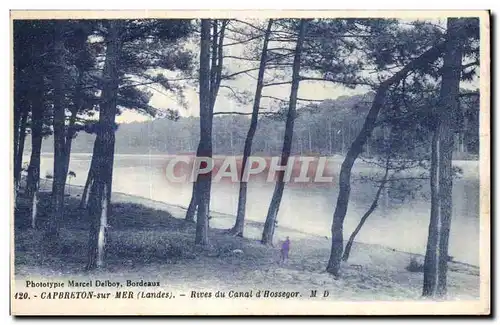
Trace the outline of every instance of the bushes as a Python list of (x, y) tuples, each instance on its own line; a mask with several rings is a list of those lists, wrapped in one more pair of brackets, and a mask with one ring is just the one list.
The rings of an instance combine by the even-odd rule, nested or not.
[(129, 260), (134, 263), (145, 264), (153, 262), (174, 262), (185, 257), (186, 255), (190, 255), (191, 247), (190, 242), (188, 237), (182, 234), (168, 233), (159, 229), (155, 231), (151, 230), (144, 231), (122, 230), (118, 231), (114, 230), (108, 234), (108, 240), (107, 255), (109, 260)]
[(408, 264), (405, 269), (410, 272), (423, 272), (424, 268), (424, 264), (418, 261), (416, 257), (415, 256), (411, 256), (409, 264)]
[[(424, 270), (424, 263), (419, 261), (416, 256), (412, 256), (409, 263), (405, 268), (407, 271), (412, 272), (423, 272)], [(447, 259), (448, 262), (452, 262), (453, 260), (453, 256), (448, 256)]]

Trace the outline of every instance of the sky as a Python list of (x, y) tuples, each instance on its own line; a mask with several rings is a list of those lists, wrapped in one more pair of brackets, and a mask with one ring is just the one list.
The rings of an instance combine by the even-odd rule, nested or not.
[[(257, 71), (253, 71), (246, 74), (241, 74), (236, 79), (229, 81), (223, 81), (222, 84), (229, 86), (237, 91), (243, 91), (249, 94), (247, 103), (243, 104), (234, 99), (230, 90), (226, 88), (220, 88), (214, 111), (219, 112), (251, 112), (256, 85)], [(187, 86), (184, 91), (185, 105), (181, 105), (175, 95), (168, 92), (156, 90), (159, 88), (148, 86), (148, 90), (153, 93), (150, 104), (158, 109), (176, 109), (181, 116), (199, 116), (199, 99), (197, 89), (192, 86)], [(359, 87), (352, 89), (330, 82), (315, 81), (300, 81), (298, 98), (318, 100), (335, 99), (341, 96), (350, 96), (365, 93), (371, 89), (367, 87)], [(250, 62), (226, 58), (224, 58), (224, 68), (228, 73), (232, 73), (258, 66), (258, 62)], [(272, 96), (287, 100), (290, 95), (290, 84), (268, 87), (264, 87), (263, 96)], [(150, 117), (131, 110), (123, 110), (122, 114), (116, 118), (118, 123), (126, 123), (150, 120)], [(238, 56), (244, 56), (252, 45), (261, 46), (261, 42), (259, 38), (256, 42), (230, 46), (225, 47), (225, 55)], [(266, 108), (274, 105), (275, 110), (277, 102), (263, 98), (260, 106)], [(190, 49), (196, 56), (199, 47), (192, 42), (188, 42), (184, 46)], [(172, 78), (180, 77), (173, 73), (167, 72), (166, 76)], [(284, 76), (284, 81), (291, 81), (291, 74)], [(444, 21), (432, 21), (442, 26)], [(310, 102), (298, 102), (299, 107)], [(227, 38), (225, 42), (233, 42)]]
[[(340, 96), (359, 94), (367, 91), (366, 87), (354, 90), (336, 85), (330, 82), (302, 81), (299, 87), (299, 98), (320, 100), (329, 99), (334, 99)], [(186, 90), (185, 94), (187, 103), (187, 107), (181, 107), (176, 100), (174, 96), (168, 96), (163, 93), (155, 92), (151, 100), (151, 105), (158, 108), (172, 108), (177, 107), (181, 116), (199, 116), (199, 101), (198, 94), (196, 89), (191, 88)], [(231, 91), (225, 88), (221, 88), (214, 109), (215, 112), (229, 112), (233, 111), (242, 112), (251, 112), (253, 103), (253, 99), (246, 105), (239, 103), (231, 98), (230, 99)], [(263, 95), (273, 96), (279, 98), (288, 99), (290, 92), (290, 85), (271, 86), (263, 91)], [(247, 78), (242, 78), (238, 80), (230, 83), (232, 88), (254, 91), (256, 84)], [(140, 120), (145, 120), (148, 118), (130, 111), (117, 119), (123, 121), (136, 118)], [(261, 105), (265, 108), (270, 101), (263, 100)], [(301, 103), (306, 104), (306, 102)]]
[[(225, 80), (221, 84), (229, 86), (235, 90), (247, 92), (249, 96), (246, 104), (238, 103), (229, 89), (221, 87), (218, 94), (214, 112), (252, 112), (253, 96), (255, 90), (258, 71), (252, 71), (247, 74), (242, 74), (230, 81)], [(158, 109), (178, 109), (180, 116), (199, 116), (199, 96), (196, 88), (189, 86), (184, 90), (185, 108), (177, 101), (176, 96), (163, 90), (161, 91), (156, 87), (148, 87), (147, 90), (153, 93), (150, 104)], [(308, 81), (300, 81), (298, 98), (318, 100), (334, 99), (340, 96), (357, 94), (367, 92), (368, 88), (351, 89), (328, 82)], [(223, 66), (227, 73), (233, 73), (258, 66), (258, 62), (248, 62), (225, 57)], [(225, 55), (238, 56), (245, 56), (249, 49), (253, 45), (260, 49), (263, 40), (259, 39), (254, 42), (224, 47)], [(268, 87), (264, 87), (263, 96), (272, 96), (287, 100), (290, 95), (290, 84)], [(131, 110), (123, 110), (122, 114), (116, 119), (118, 123), (126, 123), (150, 120), (151, 118)], [(192, 42), (188, 42), (184, 46), (192, 51), (198, 55), (199, 47)], [(261, 107), (269, 107), (274, 103), (274, 110), (276, 101), (263, 98), (261, 102)], [(178, 78), (179, 75), (163, 71), (166, 76), (172, 78)], [(291, 81), (291, 74), (284, 76), (283, 81)], [(298, 103), (299, 107), (311, 103), (303, 101)], [(271, 72), (267, 72), (267, 83), (270, 77)], [(225, 42), (234, 42), (234, 40), (226, 39)], [(280, 47), (287, 46), (283, 43), (279, 43)], [(270, 43), (269, 47), (272, 48), (275, 44)], [(252, 23), (259, 23), (255, 19)]]
[[(318, 100), (333, 99), (342, 96), (348, 96), (367, 92), (369, 90), (365, 87), (359, 87), (356, 89), (351, 89), (328, 82), (308, 81), (300, 81), (298, 98)], [(178, 110), (181, 116), (185, 117), (190, 116), (199, 116), (199, 97), (197, 89), (189, 86), (184, 92), (187, 105), (184, 107), (179, 103), (174, 95), (158, 91), (148, 88), (153, 94), (150, 104), (159, 109), (165, 109), (169, 108)], [(252, 112), (253, 96), (248, 104), (241, 104), (232, 98), (231, 91), (225, 88), (220, 88), (216, 103), (214, 110), (216, 112)], [(272, 96), (284, 99), (288, 99), (290, 95), (290, 85), (280, 85), (265, 88), (263, 92), (263, 96)], [(253, 95), (256, 87), (256, 82), (250, 78), (246, 78), (242, 77), (237, 80), (225, 83), (236, 89), (248, 91)], [(126, 123), (150, 120), (149, 117), (131, 110), (124, 110), (120, 116), (116, 119), (118, 123)], [(262, 99), (262, 107), (268, 107), (271, 100)], [(306, 104), (310, 102), (302, 101), (301, 104)]]

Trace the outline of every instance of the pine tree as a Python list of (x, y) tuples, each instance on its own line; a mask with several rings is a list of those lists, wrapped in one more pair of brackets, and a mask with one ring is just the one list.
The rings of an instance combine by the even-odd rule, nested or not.
[[(280, 165), (283, 166), (287, 166), (291, 150), (293, 135), (294, 122), (296, 113), (296, 108), (299, 85), (299, 76), (302, 51), (308, 20), (306, 19), (301, 19), (299, 26), (299, 33), (295, 50), (292, 77), (292, 84), (288, 111), (286, 121), (286, 125), (281, 158)], [(285, 184), (284, 181), (285, 171), (278, 171), (278, 177), (272, 199), (269, 207), (264, 226), (261, 242), (267, 245), (272, 245), (272, 242), (277, 219), (278, 212), (282, 197)]]

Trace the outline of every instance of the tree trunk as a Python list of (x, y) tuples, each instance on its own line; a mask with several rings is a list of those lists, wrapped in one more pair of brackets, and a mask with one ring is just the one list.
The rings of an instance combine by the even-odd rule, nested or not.
[(84, 79), (83, 77), (85, 72), (82, 66), (78, 68), (79, 75), (76, 87), (74, 102), (75, 102), (75, 105), (71, 111), (71, 114), (69, 122), (66, 133), (65, 144), (65, 175), (68, 175), (69, 169), (70, 160), (72, 144), (73, 139), (76, 133), (75, 128), (76, 118), (78, 113), (83, 110), (84, 103), (83, 96), (84, 96), (83, 89), (83, 85)]
[(97, 161), (96, 163), (97, 157), (97, 142), (95, 142), (93, 148), (93, 152), (87, 178), (86, 181), (82, 195), (79, 207), (80, 209), (84, 209), (87, 208), (89, 196), (89, 191), (94, 178), (94, 171), (96, 167)]
[(21, 95), (14, 92), (14, 112), (13, 110), (14, 115), (13, 120), (14, 118), (13, 139), (14, 164), (14, 185), (18, 184), (17, 183), (17, 174), (16, 170), (19, 147), (20, 127), (22, 116), (22, 106), (24, 105), (23, 101), (18, 98)]
[(196, 206), (197, 208), (196, 199), (196, 195), (197, 191), (196, 186), (196, 182), (193, 182), (192, 187), (192, 194), (191, 198), (186, 214), (185, 220), (189, 222), (194, 222), (195, 218)]
[(467, 153), (466, 138), (465, 132), (464, 130), (461, 134), (461, 145), (462, 151), (463, 153)]
[(447, 279), (448, 249), (452, 212), (452, 176), (453, 127), (452, 123), (454, 114), (459, 111), (459, 97), (464, 35), (464, 25), (461, 19), (449, 18), (447, 24), (447, 42), (444, 55), (439, 105), (436, 114), (437, 125), (433, 141), (433, 147), (431, 177), (431, 219), (429, 225), (429, 234), (424, 265), (424, 275), (423, 296), (445, 296), (447, 292)]
[[(196, 197), (197, 191), (196, 181), (194, 181), (192, 185), (192, 193), (191, 198), (186, 214), (185, 220), (189, 222), (194, 222), (195, 220), (195, 216), (197, 209), (197, 201)], [(197, 154), (200, 149), (200, 144), (198, 144), (197, 150)]]
[[(221, 29), (218, 33), (218, 21), (214, 20), (212, 23), (213, 28), (211, 45), (210, 42), (210, 35), (208, 36), (209, 42), (209, 48), (208, 53), (209, 59), (207, 63), (209, 80), (208, 81), (209, 88), (208, 93), (208, 97), (210, 109), (213, 113), (217, 96), (219, 91), (222, 78), (223, 52), (223, 44), (225, 33), (225, 29), (228, 23), (228, 20), (222, 20)], [(190, 222), (194, 222), (194, 217), (198, 207), (198, 202), (196, 196), (199, 190), (195, 182), (193, 183), (191, 200), (187, 210), (185, 220)], [(216, 135), (214, 132), (213, 137), (214, 152), (217, 152), (217, 142)], [(201, 135), (200, 134), (200, 142), (197, 149), (197, 154), (200, 149), (201, 139)], [(210, 58), (210, 44), (212, 53)]]
[(91, 223), (91, 227), (89, 235), (89, 245), (87, 269), (90, 270), (102, 266), (104, 262), (106, 230), (107, 226), (113, 169), (115, 137), (115, 118), (117, 111), (117, 100), (119, 80), (119, 66), (121, 47), (121, 42), (120, 38), (122, 21), (118, 20), (109, 20), (109, 35), (107, 41), (106, 58), (104, 70), (105, 79), (101, 96), (101, 101), (99, 119), (99, 125), (95, 146), (96, 161), (94, 177), (90, 191), (88, 210)]
[(339, 190), (336, 207), (333, 215), (332, 232), (332, 246), (329, 261), (327, 267), (327, 271), (335, 276), (339, 275), (343, 250), (343, 225), (348, 205), (350, 193), (350, 183), (351, 171), (355, 161), (361, 152), (363, 147), (374, 128), (379, 113), (385, 101), (385, 96), (391, 85), (398, 83), (411, 71), (415, 69), (420, 68), (434, 61), (440, 56), (445, 43), (440, 43), (413, 60), (391, 77), (381, 83), (376, 93), (372, 104), (362, 128), (348, 150), (345, 158), (341, 166), (339, 178)]
[(43, 112), (44, 108), (43, 95), (43, 81), (38, 77), (38, 82), (31, 95), (32, 124), (31, 128), (32, 148), (26, 186), (26, 192), (29, 199), (29, 204), (32, 208), (32, 228), (36, 226), (38, 195), (40, 180), (40, 163), (41, 147), (43, 138), (42, 134), (43, 124)]
[(331, 121), (328, 121), (328, 149), (329, 155), (332, 155), (332, 146), (333, 138), (332, 140), (333, 135), (332, 132), (332, 128)]
[[(21, 119), (19, 124), (19, 128), (17, 144), (15, 148), (16, 149), (15, 153), (14, 170), (14, 183), (16, 194), (19, 187), (20, 180), (21, 176), (22, 164), (24, 149), (26, 134), (26, 125), (28, 113), (25, 109), (22, 113)], [(17, 132), (17, 129), (14, 131)]]
[(235, 224), (231, 231), (235, 235), (243, 237), (244, 224), (246, 208), (247, 188), (247, 182), (242, 179), (245, 172), (247, 162), (252, 150), (252, 145), (258, 123), (258, 116), (263, 87), (264, 76), (266, 65), (268, 44), (273, 22), (270, 18), (268, 24), (264, 38), (260, 61), (258, 76), (250, 125), (245, 142), (243, 153), (243, 157), (240, 178), (240, 185), (238, 202), (237, 215)]
[[(24, 141), (21, 141), (21, 137), (25, 137), (25, 129), (26, 121), (25, 117), (27, 117), (29, 109), (29, 103), (25, 83), (23, 76), (22, 68), (20, 67), (21, 63), (18, 59), (20, 56), (20, 47), (15, 41), (14, 46), (15, 55), (14, 60), (14, 107), (13, 111), (14, 119), (13, 140), (14, 164), (14, 182), (15, 196), (17, 194), (22, 165), (22, 154), (24, 145)], [(24, 135), (23, 132), (23, 124), (24, 126)], [(24, 123), (22, 122), (24, 117)]]
[(432, 139), (430, 179), (431, 195), (431, 212), (428, 232), (428, 236), (424, 266), (423, 296), (433, 296), (436, 294), (438, 279), (438, 252), (439, 230), (438, 230), (440, 222), (439, 217), (440, 198), (439, 193), (439, 162), (440, 128), (436, 126)]
[(62, 37), (63, 27), (63, 22), (55, 26), (56, 31), (54, 47), (54, 55), (56, 59), (54, 69), (56, 70), (54, 74), (54, 103), (53, 107), (54, 113), (53, 119), (54, 141), (54, 150), (53, 173), (52, 194), (51, 198), (52, 202), (52, 215), (49, 221), (46, 233), (47, 238), (53, 243), (57, 242), (59, 235), (59, 229), (61, 221), (63, 217), (64, 197), (64, 190), (66, 178), (65, 127), (65, 109), (63, 105), (63, 76), (65, 63), (64, 56), (65, 49)]
[[(199, 79), (200, 89), (200, 141), (197, 153), (197, 157), (206, 157), (211, 159), (212, 155), (212, 130), (213, 108), (212, 103), (214, 98), (210, 88), (210, 19), (203, 19), (201, 23), (200, 67)], [(211, 172), (197, 176), (196, 185), (196, 193), (195, 197), (198, 207), (195, 241), (197, 245), (208, 246), (208, 226), (210, 206), (211, 176)]]
[[(390, 208), (390, 200), (389, 189), (390, 188), (386, 187), (384, 189), (384, 208), (387, 212)], [(390, 129), (387, 127), (383, 127), (383, 129), (384, 141), (385, 141), (387, 146), (391, 145), (390, 144), (390, 138), (389, 140), (390, 134)]]
[(105, 243), (106, 233), (106, 229), (108, 224), (107, 220), (108, 216), (109, 198), (108, 193), (109, 193), (108, 188), (105, 183), (101, 200), (101, 216), (100, 220), (99, 225), (97, 252), (97, 259), (96, 264), (98, 268), (102, 267), (104, 265)]
[[(287, 117), (280, 166), (287, 166), (291, 150), (293, 138), (294, 121), (296, 116), (296, 104), (300, 78), (299, 74), (300, 70), (300, 62), (308, 19), (300, 19), (300, 28), (294, 56), (292, 75), (292, 81), (288, 112)], [(283, 171), (278, 171), (278, 177), (271, 202), (268, 211), (262, 235), (261, 243), (267, 245), (272, 245), (273, 236), (277, 220), (277, 216), (279, 209), (285, 184), (283, 180), (285, 172)]]
[(349, 257), (352, 246), (357, 235), (368, 218), (374, 211), (377, 208), (379, 199), (383, 189), (386, 188), (386, 184), (389, 171), (389, 161), (390, 157), (387, 157), (386, 164), (385, 173), (382, 179), (373, 201), (370, 207), (362, 217), (359, 222), (357, 226), (349, 238), (344, 251), (342, 258), (343, 261), (347, 261)]
[(209, 83), (209, 91), (210, 95), (209, 99), (211, 108), (215, 106), (217, 86), (217, 68), (218, 46), (218, 20), (212, 20), (212, 37), (211, 48), (212, 52), (210, 57), (211, 61), (209, 67), (209, 72), (210, 76)]
[[(70, 162), (72, 143), (74, 135), (75, 135), (74, 127), (77, 111), (73, 111), (70, 120), (66, 136), (65, 143), (64, 152), (65, 156), (64, 167), (64, 175), (68, 175)], [(66, 176), (64, 179), (64, 186), (66, 181), (66, 180)]]

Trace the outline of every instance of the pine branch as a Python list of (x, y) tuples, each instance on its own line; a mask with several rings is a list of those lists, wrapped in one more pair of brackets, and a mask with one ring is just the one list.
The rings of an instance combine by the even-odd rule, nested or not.
[[(290, 101), (288, 100), (290, 99), (277, 98), (279, 97), (271, 96), (261, 96), (261, 98), (267, 98), (281, 101), (286, 102)], [(323, 102), (323, 100), (319, 100), (311, 99), (299, 98), (298, 96), (297, 100), (299, 101), (314, 102)]]
[[(230, 112), (214, 112), (213, 115), (252, 115), (252, 112), (237, 112), (234, 111)], [(257, 114), (262, 115), (278, 115), (281, 113), (277, 112), (260, 112)]]
[(234, 59), (248, 61), (254, 62), (258, 62), (261, 60), (257, 59), (253, 59), (241, 57), (229, 55), (226, 55), (222, 58), (227, 59)]
[(257, 35), (244, 40), (232, 42), (233, 43), (228, 43), (223, 45), (224, 47), (229, 46), (237, 45), (242, 44), (244, 44), (252, 41), (256, 39), (258, 39), (262, 37), (262, 35)]
[(259, 69), (257, 66), (256, 68), (252, 68), (244, 70), (227, 75), (224, 75), (223, 74), (222, 79), (228, 79), (232, 78), (241, 74), (245, 74), (249, 72), (259, 70)]
[(293, 83), (290, 81), (285, 81), (287, 82), (282, 82), (268, 83), (263, 85), (263, 87), (275, 86), (280, 85), (289, 84)]
[(375, 84), (365, 81), (354, 81), (338, 80), (330, 78), (316, 77), (309, 77), (301, 76), (301, 81), (320, 81), (327, 82), (338, 83), (346, 85), (357, 85), (374, 87), (376, 85)]

